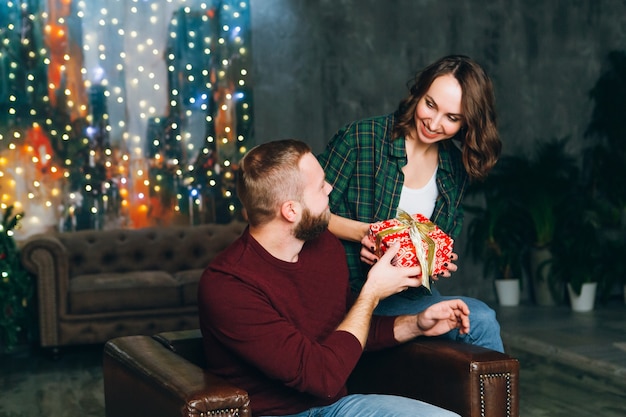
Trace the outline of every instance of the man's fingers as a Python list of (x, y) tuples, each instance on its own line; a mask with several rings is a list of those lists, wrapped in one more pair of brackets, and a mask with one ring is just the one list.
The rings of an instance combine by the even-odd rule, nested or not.
[(381, 258), (381, 260), (385, 260), (387, 262), (391, 263), (392, 259), (396, 255), (400, 248), (400, 244), (396, 242), (389, 247), (388, 248), (385, 252)]

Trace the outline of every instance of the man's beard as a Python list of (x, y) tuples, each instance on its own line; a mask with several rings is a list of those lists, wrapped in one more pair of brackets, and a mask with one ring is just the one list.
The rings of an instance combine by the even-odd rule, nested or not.
[(327, 230), (330, 218), (330, 211), (326, 210), (317, 216), (313, 216), (308, 208), (305, 208), (303, 212), (302, 218), (293, 231), (295, 237), (300, 240), (305, 241), (313, 240)]

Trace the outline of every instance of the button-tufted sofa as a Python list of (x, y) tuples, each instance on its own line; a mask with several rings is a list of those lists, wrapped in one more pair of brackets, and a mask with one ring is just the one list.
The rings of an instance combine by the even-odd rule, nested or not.
[(137, 229), (92, 230), (34, 235), (26, 241), (21, 250), (22, 264), (36, 276), (40, 343), (42, 347), (54, 349), (68, 345), (102, 343), (115, 337), (143, 334), (150, 335), (160, 332), (198, 328), (196, 290), (198, 281), (203, 270), (215, 256), (239, 236), (247, 224), (236, 221), (229, 224), (210, 224), (191, 226), (158, 227)]

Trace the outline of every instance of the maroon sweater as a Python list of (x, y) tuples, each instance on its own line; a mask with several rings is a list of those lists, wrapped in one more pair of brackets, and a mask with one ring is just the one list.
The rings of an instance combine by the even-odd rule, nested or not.
[[(343, 245), (329, 232), (325, 232), (318, 238), (305, 244), (297, 262), (291, 263), (279, 260), (270, 255), (246, 230), (241, 237), (215, 259), (205, 271), (200, 282), (198, 297), (201, 327), (209, 370), (248, 392), (250, 398), (253, 415), (285, 415), (297, 413), (313, 407), (329, 404), (346, 395), (345, 382), (362, 354), (359, 341), (349, 332), (334, 330), (347, 314), (349, 299), (348, 272)], [(367, 349), (378, 349), (396, 344), (393, 334), (393, 317), (373, 317)]]

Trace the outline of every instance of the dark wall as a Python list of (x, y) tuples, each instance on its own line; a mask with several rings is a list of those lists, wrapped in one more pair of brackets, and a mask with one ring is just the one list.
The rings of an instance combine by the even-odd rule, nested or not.
[[(420, 69), (441, 56), (453, 53), (470, 55), (485, 67), (495, 83), (499, 126), (505, 153), (527, 151), (534, 140), (570, 136), (580, 145), (591, 111), (588, 92), (602, 71), (602, 66), (609, 51), (626, 49), (626, 0), (262, 0), (251, 0), (255, 135), (257, 143), (284, 137), (300, 138), (311, 144), (316, 152), (321, 151), (331, 136), (341, 125), (358, 118), (391, 112), (406, 92), (406, 82)], [(495, 297), (491, 281), (484, 280), (475, 266), (467, 261), (443, 289), (491, 300)]]

